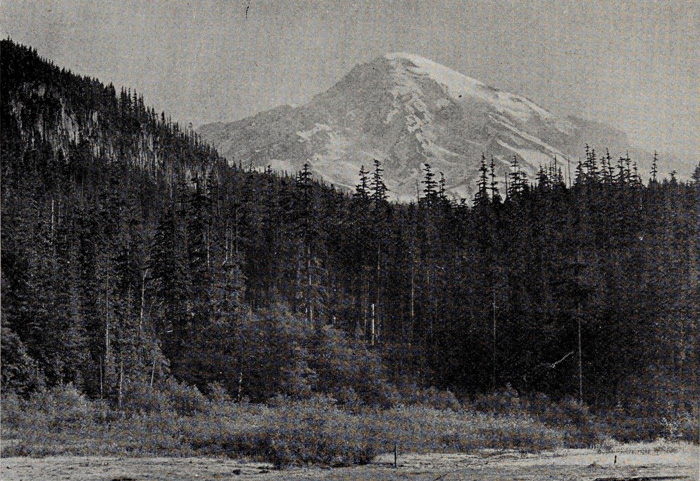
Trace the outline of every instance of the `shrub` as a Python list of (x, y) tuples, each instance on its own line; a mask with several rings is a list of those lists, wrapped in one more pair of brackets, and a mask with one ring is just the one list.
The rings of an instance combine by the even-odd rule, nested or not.
[(372, 406), (384, 409), (389, 409), (400, 404), (401, 400), (401, 396), (395, 386), (386, 382), (376, 381), (370, 385), (369, 395), (369, 399), (364, 402)]
[(263, 441), (265, 453), (269, 460), (279, 467), (297, 464), (351, 465), (367, 463), (375, 456), (377, 446), (365, 430), (357, 417), (338, 409), (335, 405), (335, 401), (327, 397), (319, 396), (304, 402), (295, 403), (274, 411), (273, 417), (265, 424)]
[(609, 453), (619, 446), (618, 442), (611, 438), (605, 438), (597, 447), (599, 453)]
[(545, 394), (537, 393), (521, 397), (512, 387), (508, 386), (504, 390), (477, 396), (472, 404), (477, 410), (503, 417), (531, 417), (548, 427), (558, 429), (564, 436), (564, 443), (570, 447), (588, 447), (599, 445), (605, 437), (599, 421), (591, 414), (587, 406), (581, 407), (577, 401), (570, 397), (565, 397), (561, 402), (553, 402)]
[(623, 412), (609, 413), (603, 417), (601, 429), (605, 436), (609, 437), (621, 442), (648, 441), (655, 439), (659, 433), (663, 431), (663, 426), (659, 419), (651, 418), (644, 419), (630, 416)]
[(214, 383), (207, 386), (207, 390), (209, 402), (209, 407), (206, 413), (212, 415), (223, 417), (229, 417), (234, 415), (235, 408), (236, 406), (225, 388), (221, 385), (217, 383)]
[(17, 393), (10, 391), (4, 391), (2, 394), (2, 407), (0, 410), (0, 423), (4, 429), (11, 428), (21, 427), (24, 416), (24, 403), (21, 397)]
[(559, 428), (564, 432), (567, 445), (571, 447), (589, 447), (600, 444), (605, 437), (598, 421), (590, 412), (586, 405), (582, 406), (574, 399), (568, 396), (558, 403), (552, 401), (544, 394), (538, 393), (527, 397), (520, 398), (520, 402), (522, 409), (548, 426)]
[(682, 440), (696, 444), (700, 442), (700, 409), (696, 403), (690, 410), (685, 410), (678, 415), (679, 418), (678, 425), (677, 437)]
[(162, 389), (166, 393), (169, 398), (170, 403), (178, 414), (183, 415), (192, 415), (198, 412), (204, 412), (208, 411), (210, 406), (205, 396), (198, 390), (196, 386), (188, 386), (187, 384), (179, 382), (173, 378), (169, 378), (165, 383)]
[(208, 385), (206, 391), (211, 402), (218, 404), (223, 404), (232, 402), (232, 398), (224, 387), (220, 384), (215, 382)]
[(167, 394), (140, 381), (137, 381), (126, 384), (124, 391), (122, 402), (122, 407), (126, 412), (141, 413), (156, 413), (173, 411), (174, 407), (170, 396)]
[(276, 408), (286, 407), (290, 406), (293, 402), (292, 398), (286, 394), (278, 394), (267, 400), (267, 405), (271, 407)]
[(46, 391), (36, 393), (30, 398), (25, 407), (26, 411), (35, 415), (42, 416), (49, 421), (49, 429), (58, 430), (68, 427), (90, 426), (98, 417), (98, 411), (93, 403), (71, 384), (54, 386)]
[[(159, 454), (173, 456), (180, 456), (190, 454), (189, 447), (182, 435), (182, 422), (173, 411), (167, 411), (160, 413), (140, 413), (124, 419), (115, 426), (111, 426), (109, 433), (109, 442), (121, 444), (123, 448), (127, 446), (136, 452), (140, 453)], [(113, 446), (116, 451), (121, 451)]]
[(564, 446), (563, 434), (559, 430), (547, 427), (538, 421), (526, 417), (504, 416), (498, 418), (483, 413), (457, 412), (441, 410), (419, 406), (404, 406), (380, 413), (375, 421), (379, 427), (379, 432), (384, 433), (383, 449), (390, 449), (394, 441), (398, 442), (403, 450), (415, 452), (437, 451), (441, 452), (470, 451), (481, 448), (512, 448), (527, 451), (536, 451)]
[(362, 399), (360, 398), (352, 387), (340, 387), (332, 393), (334, 399), (336, 399), (339, 405), (345, 409), (353, 413), (359, 413), (364, 405)]
[(29, 354), (26, 347), (17, 334), (3, 325), (0, 329), (0, 374), (1, 384), (3, 392), (13, 391), (25, 397), (32, 393), (43, 390), (45, 386), (45, 380), (42, 372), (39, 368), (38, 364)]
[(199, 454), (238, 456), (245, 455), (273, 462), (278, 467), (306, 464), (347, 465), (369, 462), (376, 452), (367, 435), (363, 432), (361, 418), (338, 409), (334, 399), (323, 396), (317, 396), (305, 401), (293, 401), (287, 396), (277, 396), (270, 401), (274, 408), (251, 409), (243, 406), (239, 407), (239, 415), (234, 418), (226, 418), (198, 415), (181, 419), (179, 431), (183, 439)]
[[(374, 351), (368, 350), (364, 343), (351, 341), (344, 332), (326, 325), (324, 328), (315, 332), (311, 340), (310, 359), (309, 366), (317, 375), (314, 388), (317, 393), (339, 393), (343, 390), (351, 388), (362, 403), (368, 406), (375, 406), (387, 408), (392, 406), (399, 402), (398, 392), (387, 380), (385, 369), (381, 357)], [(354, 395), (350, 399), (354, 401)]]
[(419, 390), (416, 397), (420, 405), (440, 410), (446, 410), (459, 411), (461, 406), (455, 395), (450, 390), (441, 391), (434, 387), (423, 390)]
[(520, 398), (518, 392), (508, 383), (504, 389), (487, 394), (481, 394), (476, 397), (473, 404), (477, 410), (498, 415), (511, 415), (518, 414), (521, 410)]

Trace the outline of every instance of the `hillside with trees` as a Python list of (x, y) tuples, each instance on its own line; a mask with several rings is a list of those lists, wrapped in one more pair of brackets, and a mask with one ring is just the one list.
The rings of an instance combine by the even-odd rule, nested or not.
[(569, 186), (556, 162), (542, 167), (534, 186), (525, 181), (515, 159), (508, 179), (498, 179), (484, 156), (475, 199), (449, 199), (442, 175), (425, 164), (420, 200), (409, 204), (389, 203), (380, 160), (359, 172), (356, 192), (350, 195), (313, 179), (308, 167), (294, 175), (255, 171), (225, 160), (192, 132), (146, 106), (139, 95), (62, 69), (39, 57), (33, 49), (2, 40), (2, 388), (23, 395), (70, 383), (90, 398), (121, 406), (130, 390), (177, 380), (210, 395), (220, 389), (234, 400), (306, 399), (321, 394), (334, 398), (340, 406), (394, 406), (426, 387), (449, 390), (466, 402), (499, 391), (546, 395), (557, 402), (569, 397), (598, 413), (618, 411), (635, 418), (697, 419), (700, 376), (700, 164), (688, 183), (653, 172), (650, 179), (642, 179), (632, 160), (589, 150)]

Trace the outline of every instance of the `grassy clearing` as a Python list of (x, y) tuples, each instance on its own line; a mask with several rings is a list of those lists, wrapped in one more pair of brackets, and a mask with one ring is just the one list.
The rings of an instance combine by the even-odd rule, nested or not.
[(424, 399), (422, 404), (398, 405), (391, 408), (341, 407), (332, 398), (316, 397), (301, 402), (279, 397), (268, 404), (235, 403), (214, 388), (208, 399), (196, 390), (173, 382), (156, 390), (141, 386), (132, 387), (119, 410), (88, 399), (69, 385), (37, 393), (27, 401), (11, 393), (4, 394), (2, 404), (2, 438), (7, 441), (2, 456), (100, 455), (107, 456), (223, 456), (268, 461), (279, 467), (309, 464), (344, 466), (369, 463), (377, 454), (393, 451), (395, 443), (402, 453), (467, 453), (482, 449), (514, 449), (527, 453), (566, 447), (604, 446), (606, 424), (599, 423), (587, 412), (570, 403), (553, 404), (544, 398), (519, 398), (508, 393), (476, 399), (470, 406), (462, 406), (449, 395), (442, 394)]
[(123, 404), (130, 409), (116, 410), (87, 399), (71, 386), (49, 390), (24, 401), (11, 393), (4, 396), (2, 418), (3, 438), (17, 440), (5, 446), (2, 456), (99, 455), (161, 455), (170, 456), (221, 455), (270, 461), (277, 466), (312, 464), (339, 466), (368, 463), (376, 454), (392, 450), (395, 442), (403, 452), (466, 452), (482, 448), (510, 448), (532, 452), (565, 445), (563, 433), (529, 417), (501, 416), (462, 410), (440, 409), (421, 406), (400, 406), (389, 409), (342, 409), (330, 398), (318, 397), (304, 401), (277, 400), (273, 406), (232, 402), (226, 399), (209, 400), (200, 395), (172, 396), (172, 392), (142, 393)]

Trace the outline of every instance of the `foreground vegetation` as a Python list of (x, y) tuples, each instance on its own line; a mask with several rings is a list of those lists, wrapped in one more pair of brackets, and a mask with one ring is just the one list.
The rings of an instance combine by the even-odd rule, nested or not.
[[(12, 393), (3, 394), (2, 424), (3, 456), (102, 455), (217, 456), (240, 457), (270, 462), (279, 467), (304, 464), (343, 466), (369, 463), (377, 454), (393, 451), (395, 444), (402, 453), (451, 452), (471, 452), (482, 449), (514, 449), (523, 452), (535, 452), (565, 447), (603, 447), (612, 442), (610, 435), (623, 439), (631, 432), (645, 433), (637, 429), (645, 423), (638, 421), (621, 429), (582, 410), (573, 402), (551, 403), (544, 396), (521, 398), (513, 391), (505, 391), (462, 404), (450, 393), (430, 390), (417, 393), (423, 400), (409, 405), (400, 404), (387, 409), (363, 406), (341, 408), (333, 398), (319, 397), (297, 402), (283, 397), (275, 397), (267, 404), (233, 403), (218, 386), (212, 386), (212, 394), (207, 398), (196, 389), (170, 380), (158, 389), (142, 385), (131, 386), (120, 408), (113, 408), (102, 402), (89, 400), (71, 385), (57, 387), (37, 393), (26, 399)], [(692, 440), (698, 426), (689, 423), (668, 434)]]

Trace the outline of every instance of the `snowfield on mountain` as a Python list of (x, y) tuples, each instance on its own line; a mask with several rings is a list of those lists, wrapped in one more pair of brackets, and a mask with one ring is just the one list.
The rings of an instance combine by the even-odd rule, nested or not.
[(447, 195), (469, 199), (474, 195), (481, 155), (494, 156), (496, 173), (501, 179), (508, 174), (511, 160), (516, 157), (522, 170), (530, 180), (534, 180), (538, 168), (557, 162), (565, 176), (572, 175), (587, 143), (602, 154), (609, 149), (613, 159), (630, 152), (644, 171), (653, 156), (633, 148), (624, 133), (606, 125), (573, 117), (558, 116), (525, 97), (499, 90), (437, 63), (413, 54), (391, 53), (355, 67), (332, 88), (299, 107), (282, 106), (236, 122), (207, 124), (197, 130), (204, 140), (213, 144), (230, 162), (248, 168), (263, 169), (269, 167), (276, 171), (297, 172), (308, 162), (315, 176), (344, 190), (354, 190), (361, 165), (369, 169), (374, 159), (380, 160), (385, 168), (385, 180), (392, 200), (414, 201), (421, 182), (423, 164), (429, 163), (434, 171), (445, 175)]

